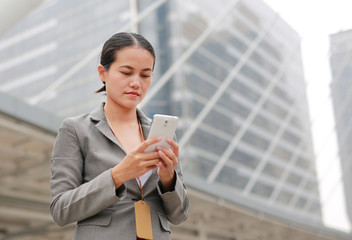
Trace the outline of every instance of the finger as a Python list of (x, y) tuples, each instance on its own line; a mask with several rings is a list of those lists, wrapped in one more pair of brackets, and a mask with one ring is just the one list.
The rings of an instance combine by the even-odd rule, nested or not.
[(149, 166), (145, 166), (142, 171), (140, 171), (137, 175), (136, 173), (136, 177), (137, 177), (141, 176), (149, 171), (154, 169), (158, 167), (158, 164), (159, 160), (158, 160), (157, 159), (156, 164), (150, 165)]
[(130, 159), (127, 161), (134, 165), (136, 164), (140, 164), (147, 161), (154, 160), (159, 158), (158, 154), (155, 152), (146, 153), (142, 152), (138, 152), (138, 147), (137, 149), (133, 151), (128, 154), (126, 159)]
[(164, 166), (166, 168), (173, 168), (173, 160), (169, 158), (169, 157), (165, 152), (169, 151), (171, 152), (170, 150), (166, 149), (161, 149), (157, 151), (157, 152), (159, 156), (162, 161), (161, 162)]
[(144, 153), (139, 153), (141, 154), (141, 158), (143, 158), (143, 160), (150, 161), (157, 159), (159, 159), (159, 156), (157, 152), (155, 150), (154, 152), (146, 153), (142, 152)]
[(159, 147), (157, 147), (157, 150), (158, 152), (161, 151), (172, 161), (173, 167), (174, 167), (178, 164), (177, 157), (174, 152), (170, 149), (163, 148)]
[(144, 152), (146, 149), (147, 148), (151, 145), (155, 143), (159, 142), (163, 139), (160, 137), (154, 137), (156, 138), (152, 138), (145, 140), (141, 145), (137, 146), (139, 147), (135, 150), (139, 152)]
[(177, 158), (178, 156), (179, 150), (179, 146), (173, 139), (167, 138), (166, 141), (172, 148), (173, 151), (176, 156)]
[(159, 157), (158, 159), (147, 161), (142, 162), (137, 165), (136, 166), (133, 171), (136, 176), (140, 176), (144, 174), (150, 170), (157, 168), (160, 161)]
[(143, 167), (148, 168), (153, 168), (157, 167), (159, 162), (160, 162), (160, 159), (158, 158), (155, 159), (143, 162)]

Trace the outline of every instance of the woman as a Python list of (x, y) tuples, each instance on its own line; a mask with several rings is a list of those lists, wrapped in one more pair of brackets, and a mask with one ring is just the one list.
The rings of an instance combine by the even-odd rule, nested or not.
[[(169, 223), (178, 224), (188, 217), (189, 201), (183, 179), (181, 167), (178, 163), (178, 144), (172, 139), (167, 140), (172, 148), (168, 149), (157, 147), (155, 152), (149, 153), (144, 153), (145, 149), (153, 143), (160, 141), (160, 138), (145, 140), (152, 122), (137, 106), (145, 96), (151, 84), (153, 70), (155, 63), (155, 54), (152, 46), (143, 36), (133, 33), (117, 33), (107, 40), (103, 47), (98, 68), (99, 75), (104, 85), (98, 92), (106, 91), (106, 102), (102, 104), (91, 113), (76, 117), (65, 119), (59, 131), (54, 145), (51, 166), (52, 175), (50, 188), (51, 194), (51, 213), (56, 223), (62, 226), (77, 221), (74, 238), (87, 240), (92, 239), (136, 239), (136, 231), (152, 231), (152, 237), (157, 240), (170, 239), (170, 232)], [(139, 208), (134, 204), (140, 200), (151, 208), (149, 219), (152, 230), (139, 229), (144, 227), (148, 228), (148, 223), (143, 223), (136, 228), (136, 215), (140, 215)]]

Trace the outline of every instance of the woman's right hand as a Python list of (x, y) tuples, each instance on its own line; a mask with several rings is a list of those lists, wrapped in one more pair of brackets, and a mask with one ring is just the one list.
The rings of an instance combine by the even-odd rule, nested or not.
[(153, 169), (157, 167), (160, 160), (159, 156), (157, 152), (145, 153), (145, 149), (151, 145), (162, 140), (159, 136), (154, 138), (148, 139), (141, 143), (137, 148), (126, 155), (124, 159), (111, 170), (112, 177), (116, 188), (117, 189), (125, 182), (133, 178), (136, 178)]

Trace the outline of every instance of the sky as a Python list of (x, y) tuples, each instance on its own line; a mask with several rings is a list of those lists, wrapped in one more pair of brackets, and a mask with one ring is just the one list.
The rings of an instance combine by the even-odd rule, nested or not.
[(270, 7), (280, 15), (283, 19), (297, 31), (301, 38), (302, 57), (305, 75), (312, 128), (312, 132), (315, 151), (318, 176), (318, 180), (320, 183), (320, 192), (323, 209), (323, 218), (324, 224), (329, 227), (344, 231), (350, 231), (351, 227), (345, 212), (345, 205), (343, 187), (341, 177), (341, 170), (336, 142), (336, 137), (334, 127), (334, 120), (330, 94), (331, 75), (329, 61), (329, 35), (343, 31), (352, 29), (352, 0), (264, 0)]

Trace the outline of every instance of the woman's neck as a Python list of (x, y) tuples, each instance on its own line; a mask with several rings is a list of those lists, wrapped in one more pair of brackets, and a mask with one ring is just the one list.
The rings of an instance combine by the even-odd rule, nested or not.
[(119, 107), (111, 106), (111, 104), (105, 103), (104, 108), (105, 115), (106, 115), (108, 119), (112, 122), (127, 123), (136, 123), (137, 121), (137, 116), (136, 109), (127, 109)]

